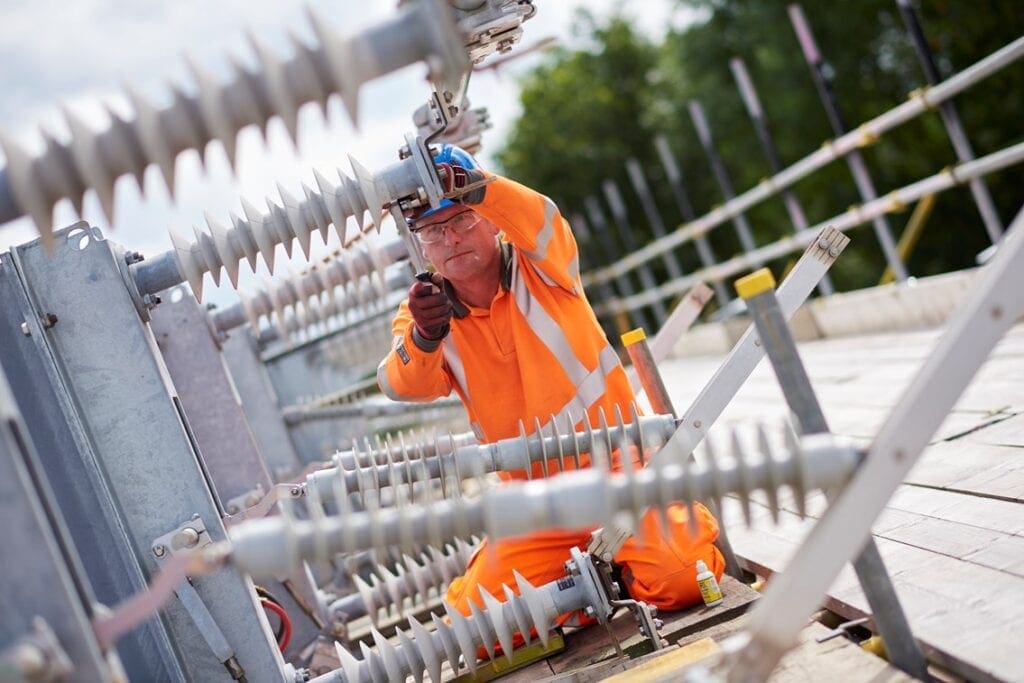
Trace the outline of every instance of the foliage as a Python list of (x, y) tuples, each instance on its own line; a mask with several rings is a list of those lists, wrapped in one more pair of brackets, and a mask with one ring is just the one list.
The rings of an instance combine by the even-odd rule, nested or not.
[[(630, 204), (630, 222), (641, 243), (653, 236), (626, 177), (623, 161), (632, 156), (644, 163), (662, 214), (671, 226), (682, 222), (654, 150), (653, 137), (661, 132), (671, 141), (698, 215), (724, 201), (686, 109), (691, 98), (703, 104), (719, 151), (738, 194), (772, 173), (738, 94), (729, 66), (730, 57), (742, 57), (757, 88), (784, 167), (806, 156), (833, 135), (782, 0), (678, 0), (679, 10), (694, 19), (655, 44), (642, 36), (622, 12), (601, 23), (582, 13), (577, 29), (590, 38), (590, 46), (576, 50), (560, 49), (523, 79), (522, 114), (504, 148), (495, 156), (504, 172), (558, 199), (568, 214), (581, 210), (584, 197), (599, 196), (603, 179), (616, 180)], [(808, 3), (803, 9), (832, 76), (831, 82), (847, 127), (851, 128), (899, 104), (923, 82), (922, 71), (893, 0), (848, 0), (830, 3)], [(945, 79), (1024, 34), (1024, 5), (1016, 0), (932, 0), (918, 4), (919, 18)], [(937, 114), (928, 114), (893, 131), (863, 153), (879, 195), (932, 174), (957, 161)], [(908, 264), (911, 274), (925, 275), (969, 266), (989, 242), (969, 191), (957, 188), (941, 195), (921, 241)], [(1024, 69), (1018, 63), (955, 99), (977, 156), (1023, 139), (1019, 121), (1024, 120)], [(794, 191), (812, 225), (861, 202), (846, 165), (838, 161), (797, 184)], [(841, 290), (877, 283), (885, 264), (869, 225), (852, 231), (853, 243), (834, 268), (834, 279)], [(748, 215), (759, 245), (772, 241), (793, 229), (780, 199), (770, 199)], [(1005, 225), (1020, 206), (1023, 175), (1013, 167), (987, 179)], [(730, 227), (723, 225), (710, 235), (720, 258), (740, 250)], [(910, 213), (896, 213), (886, 218), (897, 237)], [(696, 256), (684, 248), (678, 255), (688, 270), (696, 267)]]

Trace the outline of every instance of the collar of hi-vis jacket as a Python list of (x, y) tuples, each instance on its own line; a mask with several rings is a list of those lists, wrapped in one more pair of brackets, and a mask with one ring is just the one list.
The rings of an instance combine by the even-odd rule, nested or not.
[[(501, 258), (500, 269), (500, 284), (503, 290), (507, 292), (511, 290), (513, 245), (507, 242), (500, 242)], [(460, 319), (464, 318), (470, 314), (470, 309), (458, 298), (452, 285), (446, 278), (443, 282), (444, 291), (452, 303), (453, 314), (455, 318)]]

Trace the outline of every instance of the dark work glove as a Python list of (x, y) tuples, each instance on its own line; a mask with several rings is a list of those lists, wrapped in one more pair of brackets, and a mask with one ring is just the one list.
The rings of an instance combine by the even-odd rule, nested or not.
[[(458, 164), (450, 163), (441, 163), (436, 165), (445, 194), (457, 193), (469, 185), (483, 181), (486, 177), (480, 169), (467, 169)], [(478, 204), (483, 201), (486, 193), (487, 185), (482, 185), (451, 199), (455, 202), (470, 205)]]
[(445, 336), (449, 333), (452, 314), (452, 304), (442, 287), (443, 278), (439, 274), (433, 273), (429, 282), (417, 281), (409, 289), (408, 303), (410, 312), (414, 320), (413, 341), (420, 349), (428, 352), (436, 350)]

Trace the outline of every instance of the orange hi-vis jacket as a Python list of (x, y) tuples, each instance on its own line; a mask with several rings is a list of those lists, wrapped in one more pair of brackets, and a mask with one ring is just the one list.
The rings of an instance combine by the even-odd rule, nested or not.
[(519, 435), (521, 419), (528, 434), (535, 430), (535, 420), (545, 427), (553, 417), (563, 432), (570, 422), (579, 428), (586, 410), (593, 425), (598, 425), (600, 410), (612, 422), (616, 404), (626, 417), (634, 395), (618, 356), (603, 333), (586, 298), (580, 278), (578, 249), (570, 227), (550, 199), (509, 179), (497, 177), (488, 185), (484, 201), (472, 208), (503, 231), (501, 286), (488, 309), (467, 307), (456, 300), (450, 334), (443, 341), (439, 352), (422, 351), (412, 339), (413, 320), (405, 300), (393, 322), (393, 346), (378, 368), (378, 382), (383, 392), (393, 400), (426, 402), (456, 391), (466, 408), (474, 431), (483, 443)]
[[(535, 432), (536, 419), (544, 427), (554, 416), (563, 431), (570, 420), (580, 430), (584, 411), (593, 425), (599, 424), (601, 411), (611, 421), (617, 406), (628, 419), (633, 393), (621, 364), (597, 322), (580, 282), (577, 246), (569, 227), (551, 200), (508, 179), (497, 177), (487, 188), (485, 200), (472, 208), (503, 230), (501, 286), (488, 309), (465, 307), (447, 287), (455, 307), (450, 333), (435, 351), (423, 351), (412, 338), (413, 322), (406, 300), (393, 321), (393, 346), (378, 368), (378, 382), (384, 394), (398, 401), (429, 401), (456, 391), (464, 403), (478, 438), (485, 443), (518, 435), (522, 419), (527, 433)], [(668, 509), (669, 529), (662, 529), (652, 510), (642, 519), (638, 536), (628, 540), (616, 556), (631, 596), (664, 609), (680, 609), (702, 601), (696, 582), (695, 560), (702, 559), (720, 578), (725, 562), (713, 543), (718, 533), (717, 522), (701, 504), (695, 504), (697, 535), (688, 532), (688, 510), (679, 504)], [(591, 537), (587, 530), (549, 530), (514, 539), (484, 540), (463, 574), (451, 583), (445, 600), (465, 616), (484, 606), (478, 589), (502, 596), (504, 586), (516, 586), (514, 570), (537, 586), (563, 577), (570, 547), (585, 548)], [(613, 467), (637, 467), (638, 452), (633, 448), (626, 465), (613, 455)], [(503, 478), (524, 478), (526, 472), (502, 473)], [(539, 462), (533, 466), (532, 476), (543, 476)], [(561, 615), (556, 622), (561, 624), (572, 615)]]

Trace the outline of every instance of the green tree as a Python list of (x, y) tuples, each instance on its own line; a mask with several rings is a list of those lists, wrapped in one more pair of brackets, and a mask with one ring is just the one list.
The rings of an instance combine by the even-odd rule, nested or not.
[[(664, 133), (674, 146), (699, 215), (723, 200), (695, 134), (686, 106), (694, 98), (703, 105), (725, 164), (739, 193), (771, 174), (727, 66), (731, 56), (743, 56), (759, 93), (785, 166), (799, 160), (833, 136), (787, 15), (785, 0), (681, 0), (677, 4), (695, 18), (686, 26), (669, 32), (661, 45), (650, 45), (621, 13), (601, 24), (583, 14), (577, 27), (592, 38), (587, 49), (558, 51), (525, 79), (522, 97), (523, 115), (497, 159), (506, 172), (577, 209), (585, 196), (599, 194), (601, 180), (612, 177), (626, 190), (624, 160), (633, 155), (647, 164), (661, 209), (672, 224), (681, 221), (661, 177), (652, 142), (655, 134)], [(893, 0), (848, 1), (806, 4), (805, 13), (831, 72), (833, 86), (848, 127), (853, 127), (897, 105), (925, 81)], [(1024, 5), (1013, 0), (980, 0), (968, 4), (937, 0), (919, 6), (922, 25), (946, 78), (1024, 34)], [(957, 162), (937, 114), (928, 114), (896, 129), (863, 153), (880, 195)], [(942, 194), (920, 244), (908, 264), (912, 274), (925, 275), (968, 266), (989, 242), (967, 189)], [(978, 156), (1023, 139), (1018, 123), (1024, 114), (1024, 71), (1017, 64), (955, 99)], [(828, 219), (860, 200), (845, 164), (836, 161), (793, 188), (812, 223)], [(885, 265), (869, 225), (852, 231), (853, 243), (834, 268), (835, 281), (841, 289), (872, 285)], [(766, 201), (749, 214), (759, 244), (770, 242), (792, 230), (780, 200)], [(987, 179), (1005, 224), (1019, 207), (1022, 173), (1016, 167)], [(720, 258), (730, 256), (739, 248), (727, 224), (711, 233)], [(631, 221), (641, 242), (651, 238), (642, 215), (631, 198)], [(899, 235), (909, 214), (889, 215), (893, 232)], [(695, 257), (689, 252), (680, 254), (692, 267)]]

